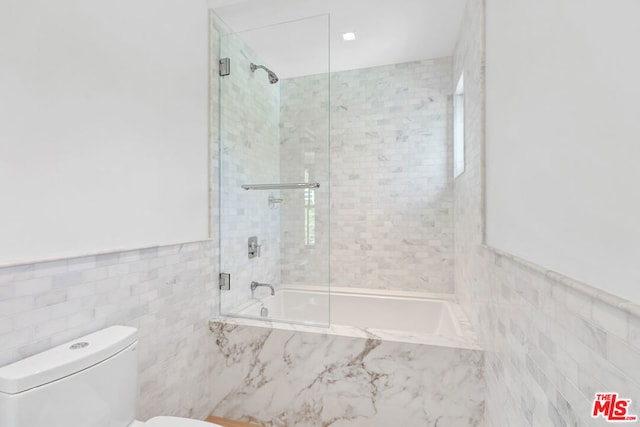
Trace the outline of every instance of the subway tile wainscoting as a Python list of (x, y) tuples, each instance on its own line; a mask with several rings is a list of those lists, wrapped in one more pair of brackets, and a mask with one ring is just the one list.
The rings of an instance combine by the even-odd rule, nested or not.
[(207, 323), (217, 303), (213, 273), (217, 250), (211, 242), (198, 242), (17, 266), (0, 269), (0, 366), (10, 363), (111, 325), (120, 324), (139, 328), (139, 383), (138, 415), (142, 420), (159, 414), (174, 415), (203, 419), (210, 413), (210, 382), (201, 380), (209, 373), (208, 350), (204, 344), (209, 338)]
[(484, 211), (484, 43), (485, 5), (483, 0), (469, 0), (453, 63), (455, 82), (464, 69), (466, 160), (465, 172), (454, 181), (455, 266), (454, 271), (456, 293), (479, 332), (486, 351), (487, 410), (486, 421), (491, 426), (586, 426), (607, 424), (604, 420), (591, 418), (594, 393), (604, 391), (615, 391), (633, 400), (636, 414), (640, 409), (640, 362), (640, 309), (637, 305), (487, 247), (483, 245)]

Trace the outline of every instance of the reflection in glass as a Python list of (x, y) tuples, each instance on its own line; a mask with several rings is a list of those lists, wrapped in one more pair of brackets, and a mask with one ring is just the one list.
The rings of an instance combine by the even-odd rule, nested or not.
[[(226, 315), (319, 325), (329, 325), (329, 76), (328, 15), (301, 20), (238, 33), (227, 33), (220, 38), (220, 58), (229, 58), (230, 74), (220, 78), (220, 271), (231, 275), (230, 291), (221, 291), (220, 305), (221, 313)], [(319, 182), (319, 188), (303, 188), (283, 189), (273, 188), (244, 190), (241, 186), (250, 184), (299, 183)], [(308, 43), (302, 51), (282, 48), (291, 37), (304, 38)], [(249, 259), (247, 238), (257, 236), (254, 250), (257, 256)]]

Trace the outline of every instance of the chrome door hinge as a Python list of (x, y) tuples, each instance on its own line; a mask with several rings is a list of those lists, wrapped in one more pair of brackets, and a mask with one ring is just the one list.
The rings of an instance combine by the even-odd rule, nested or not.
[(219, 60), (219, 75), (222, 76), (226, 76), (230, 75), (230, 58), (223, 58)]
[(220, 290), (230, 291), (230, 274), (228, 273), (220, 273), (219, 278), (219, 286)]

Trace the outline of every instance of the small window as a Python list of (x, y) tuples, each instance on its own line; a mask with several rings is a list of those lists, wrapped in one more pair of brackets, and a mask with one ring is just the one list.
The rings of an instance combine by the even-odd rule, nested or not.
[(461, 74), (456, 87), (453, 100), (453, 165), (454, 179), (464, 172), (465, 165), (464, 122), (464, 75)]

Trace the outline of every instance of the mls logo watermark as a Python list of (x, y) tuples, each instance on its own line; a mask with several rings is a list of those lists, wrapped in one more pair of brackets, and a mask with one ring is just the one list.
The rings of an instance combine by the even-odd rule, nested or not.
[(610, 422), (633, 422), (637, 421), (638, 417), (627, 412), (630, 410), (631, 399), (618, 399), (618, 393), (596, 393), (595, 396), (592, 413), (592, 419), (601, 416)]

